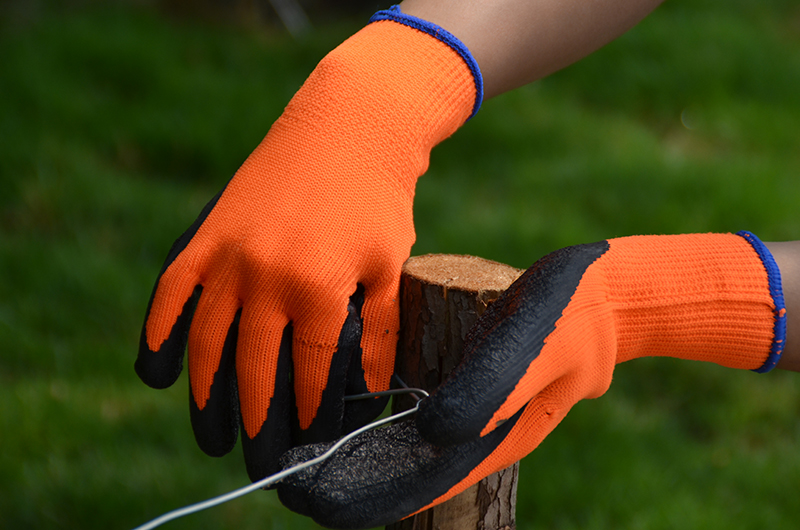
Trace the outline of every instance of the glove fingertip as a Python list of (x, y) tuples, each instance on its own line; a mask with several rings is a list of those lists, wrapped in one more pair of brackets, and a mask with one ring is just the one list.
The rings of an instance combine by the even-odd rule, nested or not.
[(190, 419), (197, 444), (207, 455), (217, 457), (225, 455), (233, 449), (237, 441), (240, 421), (240, 413), (238, 397), (235, 358), (239, 324), (242, 311), (241, 307), (235, 315), (226, 336), (218, 368), (214, 375), (207, 399), (202, 409), (198, 406), (190, 384)]
[(184, 354), (188, 338), (189, 329), (196, 305), (202, 291), (202, 286), (198, 285), (184, 304), (181, 312), (175, 321), (168, 337), (161, 345), (158, 350), (151, 350), (147, 338), (147, 323), (151, 317), (149, 306), (140, 337), (139, 352), (133, 368), (144, 383), (153, 388), (161, 389), (169, 387), (176, 381), (182, 370)]
[[(246, 428), (242, 427), (242, 446), (247, 472), (251, 481), (255, 482), (280, 470), (279, 457), (292, 446), (292, 418), (296, 416), (292, 389), (290, 384), (292, 369), (292, 347), (293, 327), (289, 323), (284, 328), (279, 348), (277, 365), (275, 370), (276, 384), (264, 422), (251, 438)], [(243, 406), (241, 415), (244, 422), (247, 411)]]

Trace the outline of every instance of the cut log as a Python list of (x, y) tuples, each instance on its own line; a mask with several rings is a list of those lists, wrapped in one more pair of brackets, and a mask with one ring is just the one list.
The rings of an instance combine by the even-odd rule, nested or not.
[[(470, 256), (446, 255), (427, 255), (410, 258), (404, 265), (400, 288), (401, 326), (395, 372), (409, 386), (432, 391), (441, 384), (460, 361), (467, 332), (485, 310), (523, 271), (500, 263)], [(515, 528), (515, 510), (518, 467), (517, 463), (502, 471), (493, 474), (449, 501), (389, 526), (386, 530), (511, 530)], [(395, 413), (413, 406), (410, 396), (394, 400)]]

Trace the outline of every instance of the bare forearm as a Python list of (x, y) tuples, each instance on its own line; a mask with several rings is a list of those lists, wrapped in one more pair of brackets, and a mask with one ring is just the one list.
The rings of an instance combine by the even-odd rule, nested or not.
[(777, 366), (782, 369), (800, 372), (800, 241), (792, 241), (788, 242), (771, 242), (765, 244), (773, 255), (780, 270), (787, 314), (787, 339), (783, 354)]
[(662, 0), (405, 0), (400, 6), (404, 12), (437, 24), (451, 32), (469, 48), (479, 65), (484, 79), (485, 98), (489, 98), (546, 76), (579, 60), (629, 30), (660, 4)]

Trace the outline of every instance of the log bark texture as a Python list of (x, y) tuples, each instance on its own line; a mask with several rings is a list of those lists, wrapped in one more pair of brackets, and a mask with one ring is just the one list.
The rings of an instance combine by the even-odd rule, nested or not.
[[(427, 255), (410, 258), (404, 266), (401, 282), (401, 327), (396, 365), (396, 372), (408, 386), (422, 388), (430, 392), (440, 385), (460, 361), (467, 332), (485, 310), (523, 271), (495, 262), (471, 256), (443, 255)], [(448, 501), (390, 526), (386, 530), (513, 530), (515, 526), (515, 507), (519, 462), (510, 467), (490, 476)], [(394, 401), (395, 412), (409, 408), (414, 403), (409, 396)]]

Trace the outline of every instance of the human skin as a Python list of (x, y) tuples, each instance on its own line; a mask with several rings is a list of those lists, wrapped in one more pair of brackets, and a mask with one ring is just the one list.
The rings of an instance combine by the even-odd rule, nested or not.
[(659, 0), (406, 0), (400, 5), (403, 12), (437, 24), (452, 33), (467, 46), (480, 67), (484, 83), (484, 94), (487, 99), (544, 77), (583, 58), (629, 30), (661, 4)]
[(787, 314), (787, 335), (786, 344), (781, 358), (776, 368), (793, 371), (800, 372), (800, 241), (789, 241), (787, 242), (770, 242), (764, 243), (772, 254), (780, 270)]
[[(484, 83), (484, 95), (487, 99), (540, 79), (583, 58), (629, 30), (661, 4), (661, 0), (406, 0), (400, 5), (403, 12), (437, 24), (450, 32), (465, 44), (479, 65)], [(781, 272), (787, 315), (787, 339), (782, 357), (777, 367), (785, 370), (800, 371), (800, 241), (764, 243), (772, 253)]]

